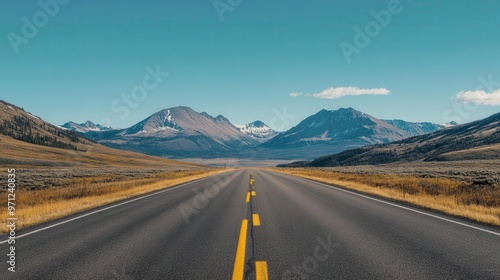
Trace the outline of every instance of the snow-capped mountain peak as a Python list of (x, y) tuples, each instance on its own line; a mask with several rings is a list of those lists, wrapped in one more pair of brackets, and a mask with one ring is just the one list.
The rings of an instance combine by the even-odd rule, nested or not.
[(243, 125), (235, 125), (240, 131), (254, 138), (259, 139), (263, 141), (266, 141), (270, 139), (278, 134), (279, 133), (268, 126), (263, 122), (259, 120), (258, 120), (251, 123)]

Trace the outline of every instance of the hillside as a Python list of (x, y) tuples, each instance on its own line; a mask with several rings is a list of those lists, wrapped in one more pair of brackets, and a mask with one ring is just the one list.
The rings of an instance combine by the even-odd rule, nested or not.
[(50, 124), (14, 105), (0, 100), (0, 134), (6, 135), (18, 140), (37, 145), (75, 150), (84, 149), (82, 145), (90, 144), (90, 141), (80, 136), (75, 132), (66, 130)]
[(55, 166), (96, 167), (102, 166), (109, 167), (181, 167), (192, 168), (196, 165), (169, 160), (128, 151), (112, 149), (93, 142), (72, 131), (62, 129), (34, 116), (20, 108), (4, 101), (0, 101), (0, 148), (2, 152), (0, 156), (0, 166), (18, 167), (18, 166), (26, 168), (32, 166), (44, 167)]

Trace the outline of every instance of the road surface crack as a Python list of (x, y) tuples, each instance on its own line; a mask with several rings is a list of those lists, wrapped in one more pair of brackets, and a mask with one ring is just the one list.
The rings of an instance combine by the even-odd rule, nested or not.
[(250, 201), (247, 208), (247, 218), (250, 223), (248, 229), (248, 235), (247, 252), (249, 252), (245, 265), (245, 269), (244, 278), (247, 279), (255, 279), (255, 250), (253, 218), (254, 211), (253, 206), (253, 200), (254, 196), (252, 196), (252, 191), (254, 191), (254, 179), (253, 174), (250, 174), (250, 182), (248, 190), (250, 194)]

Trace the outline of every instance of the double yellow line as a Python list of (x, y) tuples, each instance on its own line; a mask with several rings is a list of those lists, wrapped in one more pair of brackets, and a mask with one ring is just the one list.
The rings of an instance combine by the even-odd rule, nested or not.
[[(244, 278), (245, 259), (246, 253), (246, 246), (248, 226), (249, 221), (246, 219), (242, 221), (239, 238), (236, 256), (233, 273), (232, 280), (243, 280)], [(266, 261), (255, 261), (256, 275), (256, 280), (268, 280), (268, 270)], [(258, 214), (253, 214), (253, 226), (260, 226), (260, 220)]]
[[(242, 222), (239, 237), (232, 278), (232, 280), (244, 280), (244, 274), (246, 251), (247, 235), (249, 222), (246, 218)], [(255, 261), (256, 276), (256, 280), (268, 280), (268, 270), (266, 261)], [(261, 225), (260, 218), (258, 214), (252, 214), (252, 226), (256, 227)], [(246, 203), (251, 203), (251, 197), (256, 196), (256, 191), (249, 191), (246, 196)], [(253, 175), (251, 174), (250, 181), (252, 188), (254, 182)]]
[(248, 204), (251, 200), (251, 196), (256, 196), (256, 192), (254, 191), (250, 191), (252, 192), (248, 192), (246, 197), (246, 201)]

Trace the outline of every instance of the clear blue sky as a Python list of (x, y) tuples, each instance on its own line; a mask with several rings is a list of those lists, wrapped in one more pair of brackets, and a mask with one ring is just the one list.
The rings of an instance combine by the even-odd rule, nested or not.
[[(391, 11), (387, 7), (395, 0), (299, 1), (245, 0), (226, 11), (228, 0), (219, 0), (216, 11), (213, 0), (155, 1), (106, 0), (71, 1), (58, 7), (50, 17), (36, 1), (19, 1), (0, 2), (0, 98), (17, 105), (55, 124), (61, 124), (70, 120), (80, 122), (90, 119), (95, 122), (107, 121), (116, 127), (127, 127), (164, 108), (183, 105), (214, 115), (222, 114), (236, 124), (245, 123), (260, 119), (278, 129), (290, 128), (304, 118), (322, 109), (352, 107), (378, 117), (442, 123), (452, 120), (466, 122), (485, 117), (499, 111), (496, 92), (500, 86), (500, 1), (431, 1), (401, 0), (399, 6)], [(150, 90), (128, 105), (121, 100), (123, 95), (130, 97), (148, 74), (146, 66), (170, 73), (161, 83), (149, 79)], [(318, 98), (320, 93), (333, 94), (349, 86), (360, 92), (387, 90), (389, 94)], [(483, 90), (482, 96), (490, 93), (490, 103), (474, 100), (465, 107), (456, 97), (460, 92)], [(367, 26), (372, 28), (371, 41), (366, 45), (355, 44), (356, 26), (364, 31)], [(376, 23), (372, 11), (378, 12), (383, 10), (391, 15), (390, 22)], [(343, 42), (359, 49), (347, 59), (340, 46)], [(23, 16), (37, 29), (35, 33), (24, 25)], [(284, 107), (289, 115), (283, 122), (275, 112), (283, 112)], [(480, 77), (494, 81), (485, 85)], [(303, 93), (294, 98), (290, 93)], [(41, 0), (49, 3), (57, 0)]]

